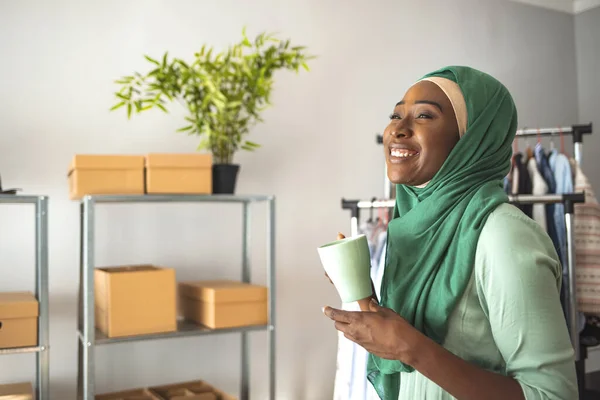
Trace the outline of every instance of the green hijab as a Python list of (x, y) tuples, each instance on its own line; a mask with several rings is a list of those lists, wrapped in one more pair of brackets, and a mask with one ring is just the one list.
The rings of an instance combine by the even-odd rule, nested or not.
[[(505, 86), (489, 75), (469, 67), (451, 66), (433, 72), (423, 77), (442, 77), (457, 83), (462, 92), (467, 108), (467, 129), (433, 179), (423, 188), (398, 185), (393, 219), (389, 222), (385, 268), (382, 282), (380, 305), (394, 310), (421, 332), (439, 344), (443, 344), (450, 315), (463, 294), (472, 274), (478, 238), (489, 214), (499, 205), (508, 201), (501, 182), (510, 169), (513, 141), (517, 125), (517, 112), (512, 98)], [(368, 379), (383, 400), (398, 399), (401, 372), (414, 372), (411, 367), (395, 360), (389, 360), (370, 355), (367, 369)]]

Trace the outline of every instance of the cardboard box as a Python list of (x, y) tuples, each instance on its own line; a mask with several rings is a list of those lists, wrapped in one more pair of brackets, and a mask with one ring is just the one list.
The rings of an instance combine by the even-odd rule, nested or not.
[(35, 396), (33, 390), (32, 384), (28, 382), (19, 383), (7, 384), (0, 385), (0, 400), (35, 400)]
[(171, 268), (165, 268), (148, 265), (132, 265), (119, 267), (99, 268), (95, 269), (95, 326), (109, 337), (115, 337), (170, 332), (176, 331), (177, 327), (176, 284), (175, 270)]
[(148, 388), (162, 400), (237, 400), (236, 398), (221, 391), (215, 388), (209, 384), (200, 380), (192, 381), (160, 386), (152, 387)]
[(146, 192), (154, 194), (208, 194), (212, 193), (212, 156), (209, 154), (155, 154), (146, 155)]
[(12, 292), (10, 293), (0, 293), (0, 348), (11, 348), (37, 346), (38, 340), (38, 317), (39, 309), (38, 302), (32, 292)]
[(103, 394), (95, 395), (95, 400), (164, 400), (157, 396), (147, 389), (134, 389), (130, 390)]
[(69, 199), (79, 199), (85, 195), (105, 195), (144, 194), (144, 156), (140, 155), (75, 155), (69, 167)]
[(266, 287), (227, 280), (183, 282), (179, 283), (179, 303), (180, 311), (184, 318), (214, 329), (256, 325), (264, 325), (268, 323), (268, 314), (267, 297), (268, 291)]

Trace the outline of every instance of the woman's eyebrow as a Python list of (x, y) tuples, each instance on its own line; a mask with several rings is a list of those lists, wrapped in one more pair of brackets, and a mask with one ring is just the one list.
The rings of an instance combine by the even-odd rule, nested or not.
[[(414, 104), (429, 104), (437, 107), (442, 113), (443, 111), (443, 110), (440, 104), (434, 101), (428, 100), (418, 100), (414, 102), (416, 103)], [(405, 101), (401, 101), (397, 103), (396, 106), (405, 104)]]

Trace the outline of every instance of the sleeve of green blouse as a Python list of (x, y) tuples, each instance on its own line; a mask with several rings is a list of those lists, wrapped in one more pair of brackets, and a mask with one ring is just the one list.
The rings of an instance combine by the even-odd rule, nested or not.
[(574, 355), (560, 301), (559, 290), (561, 279), (561, 267), (551, 241), (538, 224), (510, 206), (503, 206), (491, 214), (483, 229), (478, 243), (475, 267), (475, 274), (479, 299), (489, 321), (495, 342), (506, 363), (505, 374), (519, 381), (527, 400), (571, 400), (578, 399)]

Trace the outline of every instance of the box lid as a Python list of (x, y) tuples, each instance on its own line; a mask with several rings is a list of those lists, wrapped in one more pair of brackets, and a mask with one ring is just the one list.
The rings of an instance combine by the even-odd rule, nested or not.
[(210, 168), (212, 165), (212, 154), (192, 153), (151, 153), (146, 155), (146, 167), (151, 168)]
[(69, 167), (69, 171), (76, 169), (108, 169), (112, 170), (133, 169), (144, 169), (144, 155), (111, 155), (89, 154), (79, 154), (74, 156)]
[(31, 382), (23, 382), (21, 383), (4, 384), (0, 385), (0, 400), (10, 399), (11, 400), (33, 400), (33, 388)]
[(267, 301), (267, 287), (228, 280), (206, 280), (204, 281), (191, 281), (179, 283), (179, 292), (184, 296), (206, 302), (215, 303), (254, 302)]
[(0, 319), (9, 319), (33, 317), (37, 317), (39, 309), (37, 300), (32, 292), (6, 292), (4, 293), (0, 293)]
[(149, 264), (138, 264), (134, 265), (111, 266), (105, 267), (96, 267), (95, 269), (98, 271), (109, 274), (121, 274), (130, 273), (153, 272), (162, 271), (170, 268), (156, 266)]

